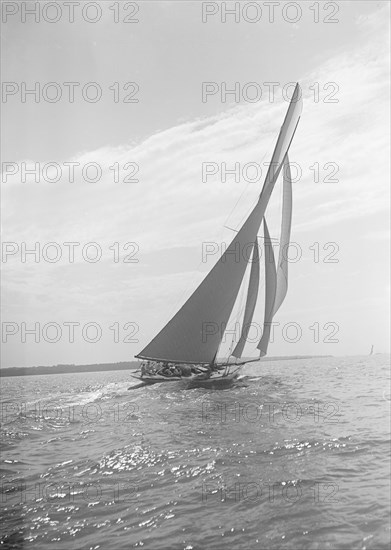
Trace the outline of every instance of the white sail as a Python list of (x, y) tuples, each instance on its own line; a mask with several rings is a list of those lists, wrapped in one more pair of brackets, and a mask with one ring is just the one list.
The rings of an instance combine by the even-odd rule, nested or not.
[(276, 296), (273, 311), (273, 316), (275, 314), (283, 302), (287, 293), (288, 285), (288, 248), (290, 240), (292, 217), (292, 189), (291, 174), (288, 153), (284, 159), (283, 194), (282, 218), (277, 273)]
[(259, 288), (260, 265), (259, 260), (259, 250), (258, 239), (256, 239), (254, 243), (251, 268), (249, 284), (242, 326), (241, 335), (231, 355), (239, 359), (242, 355), (243, 351), (251, 325), (257, 300)]
[(261, 351), (260, 355), (262, 356), (266, 355), (269, 341), (270, 339), (271, 323), (273, 318), (274, 306), (276, 295), (277, 280), (273, 246), (268, 229), (266, 219), (264, 219), (264, 251), (265, 259), (264, 257), (265, 271), (265, 307), (263, 331), (262, 337), (257, 347)]
[(268, 172), (258, 202), (220, 259), (182, 307), (157, 335), (136, 357), (171, 362), (194, 363), (210, 363), (214, 361), (226, 326), (234, 305), (249, 261), (248, 250), (255, 241), (272, 192), (297, 126), (302, 109), (301, 90), (297, 84), (279, 135)]

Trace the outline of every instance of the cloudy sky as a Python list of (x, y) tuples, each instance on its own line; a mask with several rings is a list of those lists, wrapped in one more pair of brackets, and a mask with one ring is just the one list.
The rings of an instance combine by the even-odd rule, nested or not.
[[(75, 12), (73, 24), (64, 6), (56, 23), (54, 11), (41, 9), (38, 22), (21, 11), (9, 13), (3, 26), (3, 135), (2, 217), (3, 233), (2, 366), (20, 366), (127, 361), (140, 351), (179, 307), (218, 258), (223, 244), (232, 238), (232, 232), (223, 226), (236, 227), (258, 196), (263, 182), (247, 164), (268, 162), (288, 104), (289, 83), (300, 81), (305, 108), (289, 154), (296, 171), (292, 236), (301, 257), (291, 263), (288, 296), (276, 317), (275, 341), (269, 346), (269, 355), (316, 354), (351, 355), (368, 353), (372, 343), (378, 352), (388, 351), (389, 253), (388, 219), (389, 189), (389, 26), (389, 2), (320, 2), (317, 15), (307, 2), (300, 2), (301, 14), (279, 1), (271, 23), (267, 6), (258, 1), (258, 21), (251, 23), (255, 10), (223, 18), (221, 3), (183, 2), (138, 2), (138, 11), (119, 2), (118, 14), (102, 1), (100, 21), (91, 22), (97, 12)], [(271, 231), (276, 234), (281, 201), (278, 187), (268, 213)], [(223, 162), (229, 170), (239, 163), (241, 177), (220, 177)], [(202, 163), (214, 163), (217, 173), (206, 178), (202, 173)], [(217, 93), (202, 98), (202, 85), (208, 81)], [(230, 90), (237, 84), (241, 97), (220, 94), (224, 85)], [(300, 338), (288, 331), (289, 323), (300, 326)], [(37, 163), (38, 177), (22, 174)], [(69, 82), (74, 82), (74, 101), (69, 101)], [(94, 182), (94, 164), (102, 172), (99, 181)], [(206, 3), (214, 14), (201, 19)], [(91, 102), (96, 88), (103, 93), (99, 101)], [(37, 84), (37, 96), (23, 93)], [(75, 243), (73, 261), (69, 261), (71, 247), (63, 243)], [(205, 263), (205, 242), (213, 252)], [(37, 256), (23, 253), (37, 246)], [(102, 254), (98, 262), (90, 261), (97, 251)], [(124, 23), (125, 18), (139, 19), (136, 23)], [(37, 327), (37, 336), (24, 331)], [(74, 177), (70, 178), (70, 163), (74, 163)], [(263, 93), (255, 102), (253, 90)], [(269, 82), (277, 83), (271, 96)]]

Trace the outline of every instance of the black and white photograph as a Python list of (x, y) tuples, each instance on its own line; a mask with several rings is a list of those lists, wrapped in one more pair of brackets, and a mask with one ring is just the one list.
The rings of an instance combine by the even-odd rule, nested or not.
[(1, 0), (1, 361), (0, 376), (1, 506), (0, 549), (15, 550), (388, 550), (391, 544), (390, 325), (390, 0), (207, 1), (197, 0)]

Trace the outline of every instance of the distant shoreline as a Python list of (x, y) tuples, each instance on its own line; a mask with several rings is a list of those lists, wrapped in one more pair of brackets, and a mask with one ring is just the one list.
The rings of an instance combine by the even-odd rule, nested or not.
[[(120, 370), (134, 370), (140, 365), (139, 361), (131, 361), (129, 362), (108, 363), (98, 364), (77, 365), (73, 364), (61, 364), (53, 366), (18, 367), (8, 367), (0, 369), (0, 377), (25, 376), (46, 375), (91, 372), (96, 372)], [(287, 356), (265, 357), (259, 361), (270, 361), (293, 360), (301, 359), (322, 358), (333, 357), (330, 355), (312, 355), (308, 356)]]
[(93, 372), (134, 369), (140, 364), (136, 360), (131, 362), (108, 363), (98, 364), (77, 365), (73, 364), (63, 364), (52, 366), (20, 367), (9, 367), (0, 369), (0, 377), (19, 376), (49, 375), (58, 374)]

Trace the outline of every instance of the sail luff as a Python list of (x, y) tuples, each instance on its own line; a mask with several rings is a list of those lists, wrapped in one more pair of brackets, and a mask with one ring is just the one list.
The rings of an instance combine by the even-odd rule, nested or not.
[(241, 335), (231, 355), (237, 358), (241, 358), (251, 325), (257, 300), (259, 288), (260, 269), (259, 256), (259, 250), (258, 239), (257, 237), (254, 243), (250, 276), (249, 282), (246, 302), (242, 325)]

